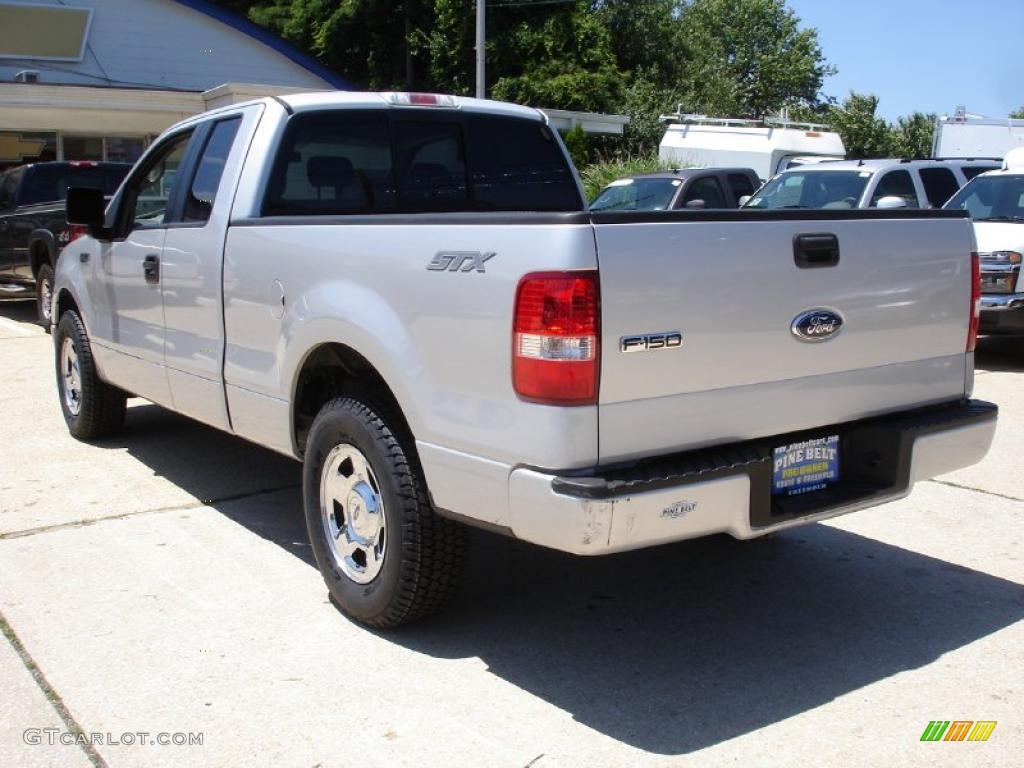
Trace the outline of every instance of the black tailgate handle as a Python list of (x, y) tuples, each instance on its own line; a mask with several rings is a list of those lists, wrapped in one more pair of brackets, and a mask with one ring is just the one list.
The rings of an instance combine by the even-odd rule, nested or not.
[(840, 255), (838, 239), (833, 233), (815, 233), (813, 234), (801, 234), (794, 236), (793, 241), (794, 260), (798, 268), (805, 269), (831, 267), (836, 266), (839, 262)]

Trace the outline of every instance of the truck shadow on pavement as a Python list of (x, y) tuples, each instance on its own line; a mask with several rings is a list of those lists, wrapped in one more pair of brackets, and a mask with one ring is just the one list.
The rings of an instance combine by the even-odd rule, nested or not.
[(479, 656), (494, 674), (572, 714), (578, 722), (636, 748), (667, 755), (692, 752), (750, 732), (818, 706), (884, 678), (934, 662), (940, 656), (1024, 619), (1024, 586), (824, 525), (814, 525), (770, 539), (743, 543), (719, 537), (597, 559), (577, 558), (479, 535), (468, 588), (448, 613), (424, 626), (384, 638), (441, 658)]
[[(943, 655), (1024, 619), (1024, 587), (1009, 581), (824, 525), (814, 525), (769, 539), (743, 543), (720, 537), (594, 559), (563, 555), (474, 530), (473, 557), (466, 587), (448, 611), (433, 620), (392, 633), (376, 633), (380, 639), (437, 658), (481, 658), (493, 674), (571, 714), (576, 721), (635, 748), (666, 756), (689, 753), (778, 722), (893, 675), (930, 664)], [(125, 437), (112, 442), (200, 499), (218, 488), (218, 475), (238, 475), (245, 483), (209, 505), (314, 568), (302, 519), (299, 464), (150, 405), (132, 407)], [(274, 487), (281, 490), (249, 505), (242, 500)]]
[(27, 300), (21, 299), (4, 298), (0, 295), (0, 316), (5, 317), (13, 321), (35, 324), (37, 316), (35, 301), (31, 299)]
[(978, 372), (1019, 372), (1024, 371), (1024, 339), (1008, 337), (984, 337), (978, 340), (975, 356), (975, 367)]

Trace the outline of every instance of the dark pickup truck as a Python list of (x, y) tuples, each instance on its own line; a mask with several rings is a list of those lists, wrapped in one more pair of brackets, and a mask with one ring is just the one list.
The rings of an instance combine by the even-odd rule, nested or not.
[(68, 187), (87, 187), (102, 190), (106, 196), (112, 196), (132, 165), (124, 163), (84, 161), (58, 161), (32, 164), (13, 168), (0, 175), (0, 296), (36, 296), (38, 318), (44, 326), (49, 327), (52, 289), (57, 256), (65, 245), (76, 237), (85, 233), (84, 229), (67, 225), (65, 213), (65, 198)]

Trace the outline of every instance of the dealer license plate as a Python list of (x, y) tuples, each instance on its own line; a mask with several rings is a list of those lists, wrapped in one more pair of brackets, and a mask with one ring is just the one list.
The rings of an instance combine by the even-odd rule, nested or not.
[(773, 454), (773, 480), (772, 489), (773, 495), (782, 495), (791, 496), (820, 490), (839, 480), (839, 435), (827, 436), (775, 448)]

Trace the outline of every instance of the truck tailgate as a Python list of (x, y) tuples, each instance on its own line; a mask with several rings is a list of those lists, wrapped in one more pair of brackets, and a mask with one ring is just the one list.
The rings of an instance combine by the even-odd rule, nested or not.
[[(973, 236), (968, 220), (941, 212), (783, 212), (767, 215), (756, 212), (594, 215), (601, 285), (602, 353), (599, 410), (601, 463), (815, 428), (892, 411), (961, 398), (970, 385), (972, 360), (965, 352), (970, 317)], [(803, 340), (791, 329), (799, 315), (810, 310), (824, 310), (843, 319), (841, 330), (824, 340)], [(824, 257), (825, 266), (797, 266), (805, 246), (829, 241), (813, 238), (796, 242), (800, 235), (834, 235), (840, 254), (834, 266), (823, 252), (811, 253), (811, 261)], [(658, 335), (673, 332), (683, 335), (680, 346), (663, 345)]]

